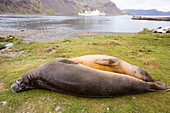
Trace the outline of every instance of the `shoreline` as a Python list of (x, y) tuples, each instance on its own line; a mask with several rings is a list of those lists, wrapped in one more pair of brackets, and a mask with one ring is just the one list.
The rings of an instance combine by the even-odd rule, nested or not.
[(153, 17), (155, 16), (133, 16), (132, 19), (135, 20), (148, 20), (161, 21), (170, 21), (170, 16), (162, 17), (163, 16), (158, 17), (160, 16)]
[(47, 42), (51, 42), (56, 40), (60, 40), (70, 38), (79, 38), (83, 37), (98, 36), (109, 36), (117, 34), (136, 34), (134, 33), (118, 32), (101, 32), (85, 31), (72, 30), (66, 29), (68, 30), (64, 29), (66, 30), (59, 29), (61, 30), (38, 30), (30, 31), (26, 31), (20, 32), (22, 31), (6, 32), (0, 32), (0, 36), (3, 37), (5, 37), (11, 35), (15, 37), (23, 39), (24, 42), (38, 41)]

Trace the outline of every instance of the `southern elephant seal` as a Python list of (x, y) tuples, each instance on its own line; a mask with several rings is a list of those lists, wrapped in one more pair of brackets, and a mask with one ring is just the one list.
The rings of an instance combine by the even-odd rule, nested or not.
[(170, 88), (165, 86), (164, 83), (160, 82), (146, 82), (131, 76), (126, 75), (117, 73), (115, 73), (94, 69), (84, 65), (75, 63), (75, 62), (67, 60), (56, 60), (58, 61), (53, 61), (46, 64), (42, 66), (32, 70), (20, 77), (19, 78), (11, 87), (13, 92), (19, 92), (31, 89), (35, 89), (36, 88), (56, 91), (59, 92), (71, 94), (80, 96), (89, 97), (111, 97), (123, 95), (128, 94), (142, 93), (147, 92), (159, 90), (169, 90)]
[(102, 70), (107, 71), (120, 73), (132, 76), (145, 81), (152, 82), (154, 81), (150, 75), (143, 69), (138, 67), (138, 66), (133, 65), (125, 61), (115, 57), (104, 55), (84, 55), (86, 56), (82, 56), (74, 58), (70, 58), (69, 60), (76, 62), (80, 64), (82, 64), (93, 68)]

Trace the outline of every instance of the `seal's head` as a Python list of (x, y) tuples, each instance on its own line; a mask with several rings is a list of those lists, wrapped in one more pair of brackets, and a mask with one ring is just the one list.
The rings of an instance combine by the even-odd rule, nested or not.
[(134, 73), (136, 77), (138, 77), (143, 80), (149, 82), (154, 82), (153, 78), (150, 76), (148, 72), (141, 68), (136, 68), (136, 70), (134, 70)]
[(28, 78), (23, 76), (21, 78), (20, 76), (16, 82), (12, 84), (11, 88), (13, 92), (19, 92), (31, 89), (32, 89), (34, 88), (30, 86), (30, 83)]

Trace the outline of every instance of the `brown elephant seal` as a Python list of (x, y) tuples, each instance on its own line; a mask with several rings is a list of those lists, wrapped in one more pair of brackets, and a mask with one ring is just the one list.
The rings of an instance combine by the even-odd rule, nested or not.
[(87, 97), (111, 97), (123, 95), (128, 94), (142, 93), (147, 92), (159, 90), (169, 90), (170, 88), (170, 87), (166, 87), (162, 82), (146, 82), (128, 75), (103, 71), (91, 68), (90, 67), (67, 60), (56, 60), (58, 61), (53, 61), (46, 64), (42, 66), (32, 70), (20, 77), (11, 87), (13, 92), (19, 92), (31, 89), (35, 89), (35, 88), (51, 90), (64, 93)]
[(84, 55), (86, 56), (82, 56), (74, 58), (70, 58), (69, 60), (76, 62), (80, 64), (82, 64), (93, 68), (106, 71), (119, 73), (129, 75), (145, 81), (152, 82), (154, 81), (150, 75), (143, 69), (138, 67), (138, 66), (133, 65), (125, 61), (115, 57), (104, 55)]

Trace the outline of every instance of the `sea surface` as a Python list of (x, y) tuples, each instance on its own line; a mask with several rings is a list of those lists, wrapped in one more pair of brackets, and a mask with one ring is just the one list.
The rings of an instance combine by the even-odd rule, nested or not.
[(0, 15), (0, 32), (17, 31), (25, 31), (44, 30), (49, 30), (66, 29), (78, 30), (82, 31), (103, 32), (116, 32), (135, 33), (140, 31), (144, 28), (153, 29), (155, 29), (159, 27), (170, 27), (170, 22), (168, 21), (158, 21), (138, 20), (131, 20), (132, 16), (123, 15), (123, 16), (75, 16), (50, 16), (32, 15)]

